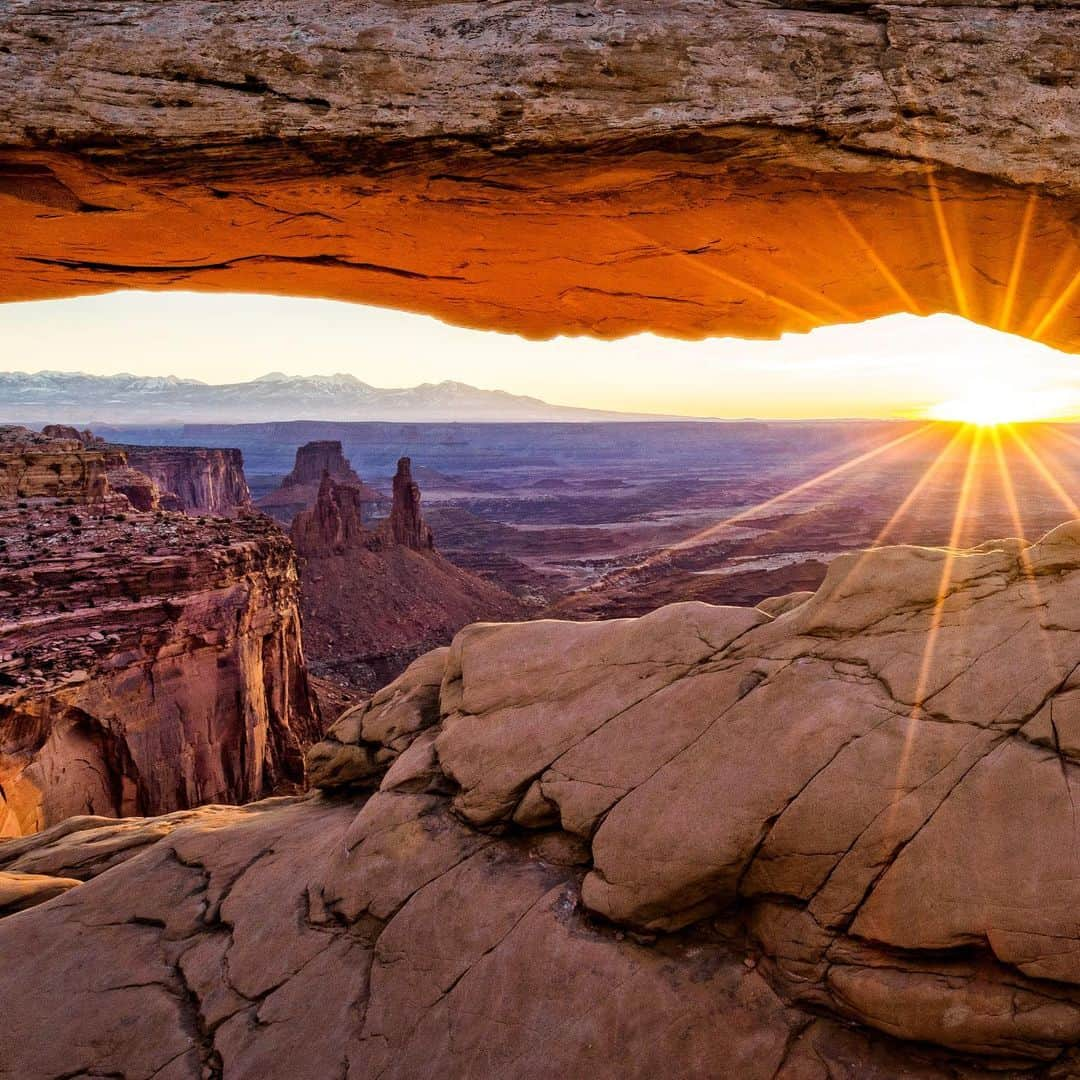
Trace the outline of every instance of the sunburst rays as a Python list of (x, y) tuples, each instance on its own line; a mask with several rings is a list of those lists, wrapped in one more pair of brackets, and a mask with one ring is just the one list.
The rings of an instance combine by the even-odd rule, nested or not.
[(965, 428), (959, 428), (947, 442), (940, 452), (922, 474), (876, 536), (870, 547), (875, 548), (884, 544), (893, 530), (897, 527), (910, 511), (924, 491), (929, 488), (940, 469), (948, 463), (953, 452), (965, 433)]
[(1037, 454), (1028, 441), (1012, 423), (1003, 426), (1012, 440), (1019, 448), (1049, 489), (1054, 494), (1071, 517), (1080, 519), (1080, 508), (1041, 457)]
[(894, 438), (881, 445), (847, 460), (787, 489), (779, 494), (735, 514), (671, 546), (668, 550), (672, 551), (681, 548), (700, 546), (731, 526), (759, 516), (764, 512), (814, 488), (819, 487), (899, 448), (933, 430), (934, 425), (928, 423)]
[(957, 313), (966, 318), (971, 318), (971, 309), (968, 296), (968, 292), (961, 269), (955, 241), (948, 220), (944, 203), (933, 166), (927, 165), (926, 170), (926, 177), (934, 219), (938, 232), (946, 269), (956, 305)]
[(998, 329), (1008, 332), (1011, 326), (1013, 313), (1025, 263), (1032, 229), (1038, 204), (1038, 194), (1033, 192), (1028, 199), (1022, 220), (1015, 251), (1001, 307), (998, 314), (997, 323)]
[(930, 687), (939, 636), (952, 583), (953, 571), (960, 539), (965, 522), (968, 503), (970, 499), (978, 456), (985, 430), (975, 427), (971, 432), (971, 439), (960, 492), (957, 499), (948, 543), (946, 547), (916, 679), (912, 704), (897, 767), (895, 789), (895, 805), (903, 797), (912, 755)]
[(1042, 340), (1045, 335), (1053, 326), (1080, 289), (1080, 270), (1078, 270), (1046, 312), (1030, 335), (1035, 340)]

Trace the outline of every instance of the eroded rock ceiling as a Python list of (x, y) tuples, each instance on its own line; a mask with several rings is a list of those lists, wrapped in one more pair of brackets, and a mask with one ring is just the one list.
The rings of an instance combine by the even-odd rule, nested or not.
[(1019, 7), (1000, 3), (730, 2), (449, 3), (223, 2), (194, 5), (173, 0), (83, 5), (61, 0), (21, 0), (0, 10), (0, 299), (62, 297), (126, 287), (269, 291), (364, 301), (431, 313), (456, 323), (542, 336), (562, 333), (768, 336), (900, 311), (950, 311), (1070, 349), (1080, 348), (1080, 89), (1077, 80), (1080, 11), (1064, 0)]

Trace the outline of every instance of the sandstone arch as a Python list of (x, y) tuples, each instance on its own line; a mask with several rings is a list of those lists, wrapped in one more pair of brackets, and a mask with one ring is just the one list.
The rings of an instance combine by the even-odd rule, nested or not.
[(366, 3), (239, 0), (194, 6), (171, 0), (80, 6), (68, 0), (24, 0), (0, 11), (0, 299), (60, 297), (127, 287), (270, 291), (358, 300), (430, 312), (453, 322), (541, 336), (561, 333), (767, 336), (899, 311), (951, 311), (1068, 349), (1080, 349), (1080, 92), (1075, 79), (1080, 13), (1064, 0), (1011, 9), (986, 0), (961, 6), (910, 1), (667, 3)]

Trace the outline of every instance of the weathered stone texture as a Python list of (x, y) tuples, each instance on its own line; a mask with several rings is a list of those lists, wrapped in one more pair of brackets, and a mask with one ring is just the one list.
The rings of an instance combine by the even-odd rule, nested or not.
[[(118, 822), (84, 818), (0, 846), (0, 871), (87, 882), (0, 923), (0, 994), (5, 1016), (0, 1058), (26, 1080), (78, 1070), (150, 1075), (170, 1062), (170, 1075), (538, 1077), (558, 1075), (802, 1078), (1064, 1078), (1080, 1075), (1080, 972), (1075, 924), (1078, 770), (1074, 735), (1080, 574), (1080, 524), (1070, 523), (1033, 545), (1003, 540), (961, 553), (894, 547), (838, 558), (819, 592), (774, 617), (761, 610), (678, 604), (633, 621), (472, 626), (341, 722), (310, 754), (312, 778), (334, 794)], [(47, 996), (69, 1021), (44, 1040), (34, 1002)]]
[(21, 0), (0, 11), (0, 198), (7, 227), (0, 242), (0, 296), (9, 299), (65, 295), (125, 287), (271, 291), (352, 299), (429, 312), (454, 322), (543, 336), (563, 332), (613, 336), (649, 329), (670, 334), (767, 336), (899, 311), (952, 311), (1073, 349), (1080, 338), (1076, 251), (1080, 170), (1080, 84), (1076, 72), (1080, 14), (1068, 0), (1016, 7), (992, 0), (969, 3), (697, 3), (410, 3), (112, 2), (89, 7), (67, 0)]

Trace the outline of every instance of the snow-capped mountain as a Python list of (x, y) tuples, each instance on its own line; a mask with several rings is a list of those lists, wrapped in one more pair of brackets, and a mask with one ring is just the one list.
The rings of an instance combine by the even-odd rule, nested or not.
[(248, 382), (214, 385), (175, 376), (145, 377), (128, 374), (105, 376), (50, 371), (32, 373), (0, 372), (0, 422), (94, 424), (235, 423), (298, 420), (453, 422), (527, 422), (653, 419), (647, 416), (552, 405), (539, 399), (450, 381), (407, 388), (376, 388), (348, 374), (295, 376), (274, 372)]

